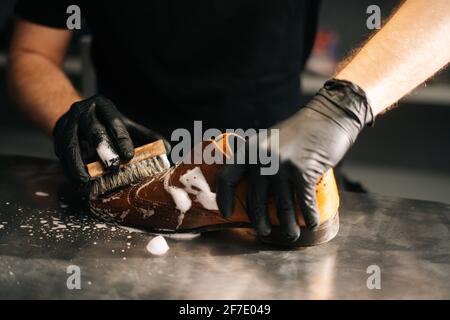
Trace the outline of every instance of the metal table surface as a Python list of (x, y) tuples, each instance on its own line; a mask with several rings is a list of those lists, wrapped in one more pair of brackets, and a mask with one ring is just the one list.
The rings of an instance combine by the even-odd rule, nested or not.
[[(153, 235), (133, 231), (97, 221), (83, 208), (83, 204), (71, 191), (56, 162), (38, 158), (2, 156), (0, 160), (0, 299), (21, 298), (25, 299), (46, 298), (96, 298), (207, 299), (333, 299), (450, 298), (450, 206), (445, 204), (380, 196), (343, 193), (340, 212), (341, 228), (337, 237), (329, 243), (315, 247), (295, 250), (284, 250), (257, 243), (249, 230), (231, 230), (205, 234), (189, 240), (167, 238), (171, 250), (164, 256), (153, 256), (144, 249)], [(377, 265), (381, 271), (381, 289), (367, 289), (367, 267)], [(72, 274), (66, 271), (71, 264), (80, 267), (81, 289), (68, 290), (67, 281)]]

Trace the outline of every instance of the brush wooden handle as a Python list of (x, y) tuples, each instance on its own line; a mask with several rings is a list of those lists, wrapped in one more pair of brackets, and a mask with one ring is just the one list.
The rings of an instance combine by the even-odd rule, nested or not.
[[(151, 143), (138, 147), (134, 149), (134, 156), (130, 161), (121, 163), (119, 167), (123, 167), (123, 166), (138, 162), (161, 155), (166, 154), (165, 146), (163, 140), (158, 140)], [(88, 172), (92, 179), (100, 176), (104, 174), (107, 170), (104, 165), (101, 161), (96, 161), (86, 165)]]

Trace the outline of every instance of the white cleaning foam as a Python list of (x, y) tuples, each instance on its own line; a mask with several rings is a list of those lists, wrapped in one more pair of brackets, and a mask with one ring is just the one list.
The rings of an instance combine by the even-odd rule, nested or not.
[(172, 198), (175, 203), (176, 207), (180, 212), (179, 216), (178, 217), (178, 222), (177, 227), (178, 229), (181, 225), (184, 219), (184, 215), (190, 208), (192, 204), (191, 200), (189, 197), (188, 193), (183, 189), (173, 186), (169, 186), (169, 182), (170, 174), (166, 174), (163, 185), (164, 185), (165, 190), (170, 194)]
[(196, 167), (183, 174), (180, 178), (180, 182), (186, 187), (186, 191), (196, 196), (196, 200), (207, 210), (218, 210), (216, 199), (216, 194), (211, 191), (210, 187), (205, 178), (200, 168), (201, 167)]
[(35, 192), (36, 197), (37, 196), (44, 197), (48, 197), (49, 195), (48, 193), (40, 191), (39, 191)]
[(167, 186), (166, 190), (172, 197), (175, 203), (177, 209), (182, 213), (184, 213), (189, 210), (192, 204), (191, 200), (189, 197), (188, 193), (183, 189), (173, 186)]
[(196, 199), (205, 209), (210, 210), (219, 210), (216, 200), (216, 194), (210, 191), (209, 192), (203, 191), (196, 195)]
[(164, 237), (160, 235), (159, 235), (150, 240), (146, 247), (147, 251), (154, 255), (164, 255), (170, 249)]
[(144, 231), (136, 228), (133, 228), (119, 225), (118, 227), (121, 229), (123, 229), (129, 232), (130, 233), (144, 233)]
[(180, 177), (180, 181), (186, 188), (186, 189), (189, 193), (196, 194), (200, 191), (209, 191), (210, 193), (210, 188), (200, 168), (196, 167), (192, 169), (187, 171), (181, 176)]
[(110, 144), (106, 141), (101, 141), (98, 145), (96, 149), (98, 155), (102, 161), (105, 165), (107, 167), (111, 166), (119, 158), (117, 153), (111, 148)]
[(165, 168), (170, 168), (171, 166), (171, 165), (168, 159), (166, 154), (163, 154), (159, 156), (160, 160), (162, 161)]

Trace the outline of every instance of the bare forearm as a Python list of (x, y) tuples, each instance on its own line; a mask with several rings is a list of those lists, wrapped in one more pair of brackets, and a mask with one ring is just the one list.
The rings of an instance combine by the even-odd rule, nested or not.
[(348, 64), (337, 74), (336, 78), (354, 82), (364, 89), (370, 101), (374, 114), (378, 114), (396, 102), (449, 63), (450, 59), (450, 0), (407, 0), (392, 17), (389, 21), (371, 40), (367, 42)]
[(45, 132), (50, 136), (54, 126), (59, 117), (68, 110), (71, 104), (80, 99), (79, 95), (67, 77), (58, 65), (41, 55), (33, 52), (26, 51), (14, 53), (11, 56), (9, 67), (8, 80), (11, 94), (19, 107), (25, 114)]

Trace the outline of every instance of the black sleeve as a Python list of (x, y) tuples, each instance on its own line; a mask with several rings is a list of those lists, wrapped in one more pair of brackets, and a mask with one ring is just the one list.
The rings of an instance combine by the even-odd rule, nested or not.
[(79, 5), (78, 1), (62, 0), (17, 0), (16, 2), (14, 11), (16, 16), (33, 23), (55, 28), (66, 28), (66, 22), (69, 15), (66, 10), (70, 5), (75, 4)]

